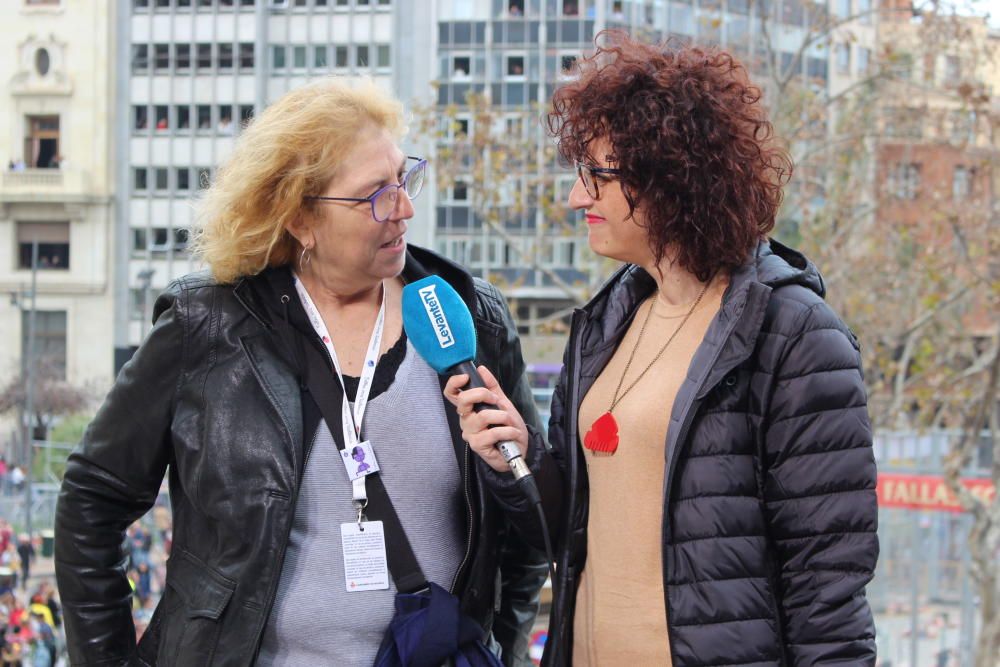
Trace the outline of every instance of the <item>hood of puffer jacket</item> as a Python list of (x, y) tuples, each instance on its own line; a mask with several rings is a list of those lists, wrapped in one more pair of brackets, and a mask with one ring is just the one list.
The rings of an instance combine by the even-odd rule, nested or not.
[(760, 282), (773, 288), (796, 284), (809, 288), (821, 297), (825, 297), (826, 287), (817, 267), (801, 253), (774, 240), (761, 243), (756, 254), (757, 277)]
[[(816, 266), (801, 253), (774, 240), (761, 241), (742, 267), (732, 274), (727, 296), (744, 290), (750, 282), (758, 282), (773, 289), (791, 285), (799, 285), (811, 290), (821, 297), (825, 297), (825, 284)], [(614, 336), (619, 326), (628, 319), (634, 308), (637, 296), (644, 297), (657, 288), (654, 279), (641, 267), (628, 263), (615, 272), (604, 285), (583, 308), (591, 321), (600, 320), (603, 331), (602, 339), (606, 340)]]

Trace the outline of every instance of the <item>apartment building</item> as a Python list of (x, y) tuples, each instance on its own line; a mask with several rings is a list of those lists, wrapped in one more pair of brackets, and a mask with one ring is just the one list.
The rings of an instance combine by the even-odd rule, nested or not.
[[(244, 125), (259, 111), (289, 90), (325, 76), (368, 77), (404, 98), (414, 88), (426, 89), (430, 77), (419, 80), (414, 73), (429, 70), (430, 44), (420, 44), (430, 33), (430, 17), (419, 4), (397, 0), (120, 0), (116, 33), (119, 50), (126, 55), (118, 61), (117, 115), (124, 120), (116, 125), (116, 190), (120, 205), (117, 211), (115, 352), (118, 366), (128, 359), (149, 328), (154, 296), (176, 277), (200, 268), (186, 250), (199, 190), (210, 184), (214, 169), (227, 158)], [(422, 236), (417, 222), (412, 235)]]
[[(914, 14), (909, 7), (897, 2), (888, 7), (880, 28), (880, 41), (895, 50), (895, 76), (879, 110), (878, 181), (879, 197), (878, 220), (886, 225), (914, 230), (902, 251), (916, 253), (920, 247), (963, 242), (951, 230), (964, 228), (974, 236), (971, 242), (978, 246), (978, 231), (995, 222), (997, 214), (997, 193), (1000, 188), (1000, 140), (995, 123), (1000, 116), (1000, 31), (990, 27), (985, 17)], [(965, 329), (973, 336), (987, 337), (995, 333), (995, 318), (986, 303), (975, 303), (964, 316)]]
[[(454, 106), (460, 110), (440, 129), (441, 146), (453, 148), (475, 134), (475, 110), (464, 106), (469, 93), (486, 96), (498, 112), (499, 131), (509, 136), (527, 133), (539, 145), (544, 145), (542, 110), (558, 85), (572, 77), (575, 60), (592, 51), (594, 36), (605, 28), (622, 28), (646, 40), (721, 45), (746, 63), (758, 83), (767, 90), (771, 71), (799, 78), (821, 94), (835, 95), (867, 75), (874, 48), (876, 17), (871, 0), (749, 2), (742, 0), (451, 0), (437, 3), (437, 106), (443, 111)], [(501, 221), (483, 221), (488, 212), (476, 209), (473, 174), (456, 177), (451, 187), (439, 189), (434, 228), (435, 248), (501, 285), (515, 303), (517, 319), (530, 360), (558, 363), (573, 303), (588, 296), (600, 283), (610, 267), (596, 259), (588, 248), (586, 230), (573, 214), (560, 210), (576, 177), (549, 155), (517, 173), (505, 174), (511, 201), (533, 201), (533, 184), (543, 172), (551, 175), (553, 207), (529, 206), (500, 215)]]
[(35, 302), (35, 367), (78, 386), (108, 387), (113, 377), (112, 344), (113, 291), (112, 286), (113, 185), (111, 128), (114, 122), (113, 29), (114, 5), (104, 2), (73, 2), (69, 0), (11, 0), (0, 5), (0, 32), (6, 53), (0, 60), (0, 80), (5, 82), (0, 109), (0, 250), (0, 375), (4, 384), (24, 373), (30, 314), (33, 246), (37, 246), (37, 292)]

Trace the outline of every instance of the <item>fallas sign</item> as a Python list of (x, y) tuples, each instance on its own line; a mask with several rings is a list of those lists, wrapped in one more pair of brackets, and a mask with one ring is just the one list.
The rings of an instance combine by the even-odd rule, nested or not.
[[(962, 512), (963, 508), (942, 477), (936, 476), (883, 473), (878, 475), (877, 493), (879, 506), (889, 508), (903, 508), (953, 512)], [(989, 479), (964, 478), (960, 481), (973, 495), (987, 503), (991, 503), (996, 496), (996, 488)]]

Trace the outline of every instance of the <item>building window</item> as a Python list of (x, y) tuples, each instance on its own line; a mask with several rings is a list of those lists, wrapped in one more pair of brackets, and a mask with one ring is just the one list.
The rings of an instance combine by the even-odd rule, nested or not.
[(169, 184), (168, 170), (165, 168), (154, 168), (155, 189), (160, 192), (168, 190)]
[(183, 228), (173, 229), (173, 247), (175, 251), (182, 252), (187, 249), (189, 234), (188, 230)]
[(132, 248), (134, 252), (145, 252), (147, 248), (147, 237), (145, 228), (132, 228), (133, 244)]
[(162, 105), (158, 105), (154, 107), (155, 119), (155, 129), (158, 131), (165, 131), (169, 129), (169, 107)]
[[(34, 362), (37, 368), (44, 368), (46, 372), (51, 374), (58, 378), (65, 379), (66, 373), (66, 343), (67, 321), (66, 311), (35, 311), (34, 346)], [(28, 311), (22, 311), (22, 350), (27, 350), (28, 345), (29, 319), (32, 314)]]
[(523, 77), (524, 73), (524, 56), (518, 55), (516, 56), (507, 56), (505, 70), (507, 77)]
[(50, 65), (50, 57), (48, 51), (43, 48), (37, 50), (35, 54), (35, 64), (36, 70), (40, 76), (44, 76), (48, 73)]
[(377, 57), (376, 66), (379, 68), (388, 68), (391, 64), (391, 60), (390, 45), (377, 45)]
[(239, 43), (239, 66), (241, 70), (253, 70), (255, 60), (254, 55), (254, 43)]
[(211, 183), (211, 169), (208, 167), (200, 167), (198, 170), (198, 181), (197, 183), (198, 189), (207, 189)]
[(246, 127), (252, 120), (254, 113), (254, 109), (253, 105), (241, 105), (239, 108), (239, 114), (241, 126)]
[(18, 269), (31, 269), (32, 247), (34, 241), (38, 242), (38, 262), (37, 269), (42, 270), (68, 270), (70, 258), (70, 224), (66, 222), (17, 222), (17, 231), (19, 262)]
[(28, 156), (27, 166), (31, 168), (58, 168), (61, 159), (60, 150), (60, 122), (58, 116), (27, 116), (28, 135), (24, 139), (24, 155)]
[(188, 191), (190, 188), (190, 170), (187, 168), (178, 168), (176, 171), (176, 189), (179, 191)]
[(573, 76), (577, 61), (577, 55), (563, 55), (561, 58), (561, 74), (565, 76)]
[(850, 45), (846, 43), (841, 43), (836, 45), (836, 65), (838, 74), (846, 75), (850, 74)]
[(356, 67), (361, 68), (367, 68), (370, 62), (369, 55), (369, 47), (366, 45), (359, 45), (356, 47), (355, 60)]
[(190, 70), (191, 64), (191, 46), (188, 44), (175, 44), (175, 68), (180, 71), (185, 71)]
[(859, 47), (857, 51), (857, 74), (860, 76), (867, 75), (869, 71), (871, 55), (871, 50), (864, 47)]
[(918, 191), (920, 183), (920, 165), (912, 163), (904, 163), (897, 165), (892, 176), (892, 182), (893, 192), (896, 197), (906, 200), (915, 200), (918, 195)]
[(285, 46), (272, 46), (272, 69), (279, 70), (286, 68), (286, 61)]
[(196, 110), (198, 130), (202, 131), (211, 130), (211, 107), (208, 105), (197, 105)]
[(175, 108), (175, 115), (177, 122), (177, 129), (185, 131), (190, 130), (190, 107), (186, 105), (180, 105)]
[(143, 192), (147, 190), (148, 184), (148, 173), (146, 168), (135, 168), (133, 172), (133, 190), (137, 192)]
[(154, 44), (154, 70), (161, 71), (169, 68), (169, 44)]
[(234, 62), (233, 49), (233, 44), (218, 44), (218, 65), (220, 69), (227, 70), (232, 70)]
[(343, 69), (349, 67), (348, 47), (344, 46), (335, 46), (335, 67)]
[(326, 69), (328, 62), (328, 58), (327, 47), (324, 45), (314, 46), (313, 68), (322, 69)]
[(578, 6), (576, 0), (563, 0), (563, 5), (562, 12), (564, 16), (578, 16), (579, 12)]
[(305, 46), (293, 46), (293, 68), (302, 69), (306, 68), (307, 51)]
[(948, 55), (945, 59), (945, 80), (947, 85), (954, 86), (960, 82), (961, 78), (961, 64), (958, 56)]
[(203, 43), (196, 45), (196, 65), (197, 69), (202, 71), (212, 68), (212, 45)]
[(144, 44), (134, 44), (132, 47), (132, 69), (133, 73), (144, 73), (148, 71), (149, 61), (149, 52), (148, 45)]
[(841, 18), (846, 18), (851, 16), (851, 0), (836, 0), (835, 11), (836, 15)]
[(218, 116), (217, 133), (224, 135), (231, 135), (234, 133), (234, 129), (232, 121), (232, 107), (227, 105), (218, 107)]
[(149, 8), (149, 4), (150, 0), (133, 0), (133, 8), (137, 10), (146, 10)]
[(137, 131), (143, 131), (148, 129), (148, 108), (145, 106), (133, 106), (133, 129)]
[(163, 252), (169, 249), (169, 236), (168, 229), (158, 227), (152, 229), (152, 238), (149, 250), (156, 252)]
[(471, 57), (467, 56), (455, 56), (452, 60), (453, 65), (452, 70), (452, 79), (463, 79), (468, 78), (471, 73)]
[(974, 176), (974, 170), (963, 166), (955, 166), (953, 174), (953, 200), (960, 201), (967, 199), (972, 193), (972, 188)]

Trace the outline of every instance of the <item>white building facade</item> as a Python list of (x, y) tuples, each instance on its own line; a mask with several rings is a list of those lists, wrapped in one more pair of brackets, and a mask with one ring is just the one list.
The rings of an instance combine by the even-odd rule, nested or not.
[[(228, 157), (245, 121), (289, 90), (329, 75), (370, 78), (405, 99), (415, 85), (413, 71), (430, 71), (431, 47), (420, 43), (430, 32), (430, 15), (417, 3), (383, 0), (120, 0), (121, 15), (117, 36), (121, 51), (129, 56), (120, 60), (118, 114), (127, 121), (117, 125), (118, 164), (116, 173), (119, 201), (116, 263), (119, 273), (115, 330), (117, 364), (125, 363), (149, 327), (154, 297), (174, 278), (201, 268), (187, 252), (188, 231), (193, 223), (198, 193), (211, 180), (214, 169)], [(418, 220), (412, 227), (413, 236), (427, 241)], [(410, 51), (419, 47), (426, 62), (423, 67)], [(405, 58), (402, 81), (395, 64)]]
[(112, 128), (114, 123), (113, 4), (64, 0), (12, 0), (0, 6), (0, 30), (6, 50), (0, 62), (4, 101), (0, 106), (0, 153), (3, 171), (0, 180), (0, 342), (0, 376), (4, 385), (21, 375), (25, 366), (32, 272), (32, 245), (38, 243), (35, 357), (49, 371), (75, 385), (107, 389), (113, 378), (113, 323), (112, 254), (113, 219)]

